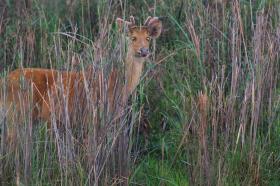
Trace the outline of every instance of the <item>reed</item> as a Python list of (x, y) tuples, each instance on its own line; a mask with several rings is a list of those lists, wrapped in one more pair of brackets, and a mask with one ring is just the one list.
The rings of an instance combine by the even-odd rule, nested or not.
[[(279, 130), (280, 86), (279, 82), (280, 24), (280, 6), (278, 0), (214, 1), (169, 0), (127, 1), (85, 1), (79, 0), (39, 1), (30, 0), (26, 1), (0, 1), (0, 65), (1, 77), (6, 77), (9, 72), (20, 67), (35, 67), (78, 72), (99, 71), (94, 78), (98, 80), (100, 90), (107, 90), (109, 75), (115, 67), (119, 69), (125, 78), (124, 62), (126, 51), (124, 47), (125, 39), (119, 33), (115, 21), (117, 17), (124, 18), (134, 15), (139, 23), (148, 16), (163, 16), (162, 36), (150, 46), (154, 52), (145, 67), (138, 86), (121, 116), (111, 115), (108, 108), (106, 91), (97, 92), (100, 96), (100, 102), (92, 102), (90, 91), (85, 93), (84, 101), (91, 104), (85, 108), (76, 99), (75, 104), (76, 115), (66, 109), (67, 99), (50, 99), (52, 108), (60, 104), (61, 114), (55, 112), (50, 116), (54, 127), (50, 131), (43, 121), (33, 121), (29, 105), (20, 108), (25, 117), (20, 121), (22, 127), (16, 129), (15, 151), (10, 151), (7, 142), (7, 119), (2, 108), (1, 115), (0, 181), (5, 185), (35, 184), (92, 185), (236, 185), (277, 185), (279, 181)], [(60, 117), (65, 127), (61, 129), (56, 117)], [(22, 106), (25, 99), (19, 99), (18, 104)], [(29, 99), (31, 95), (27, 92), (25, 96)]]

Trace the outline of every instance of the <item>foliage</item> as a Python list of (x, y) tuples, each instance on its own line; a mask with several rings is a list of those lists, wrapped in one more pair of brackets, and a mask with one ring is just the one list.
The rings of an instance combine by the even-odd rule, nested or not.
[[(280, 3), (276, 0), (233, 0), (197, 1), (189, 0), (135, 1), (137, 0), (119, 1), (94, 0), (90, 1), (74, 0), (42, 1), (32, 0), (20, 1), (12, 0), (0, 3), (0, 64), (1, 74), (19, 67), (38, 67), (77, 71), (91, 65), (102, 64), (107, 75), (109, 66), (116, 65), (122, 67), (121, 55), (119, 54), (118, 35), (115, 21), (116, 17), (128, 17), (133, 14), (140, 24), (149, 15), (163, 16), (164, 31), (159, 40), (150, 47), (157, 49), (146, 66), (146, 71), (137, 92), (132, 101), (132, 114), (119, 123), (128, 131), (129, 149), (127, 155), (129, 178), (121, 178), (112, 173), (122, 167), (112, 154), (116, 131), (109, 126), (102, 131), (104, 135), (94, 142), (90, 152), (96, 159), (87, 162), (87, 147), (78, 142), (66, 143), (66, 137), (61, 138), (65, 152), (57, 151), (58, 139), (49, 135), (44, 125), (38, 125), (33, 129), (32, 144), (27, 146), (28, 138), (23, 136), (16, 152), (4, 152), (2, 144), (0, 158), (1, 163), (0, 180), (5, 184), (29, 183), (43, 185), (61, 184), (66, 185), (89, 185), (94, 184), (108, 185), (128, 182), (132, 185), (275, 185), (280, 182), (280, 148), (280, 113), (280, 85), (279, 81), (280, 73)], [(80, 129), (73, 129), (73, 139), (79, 139), (82, 134)], [(100, 112), (100, 126), (108, 126), (107, 119)], [(82, 60), (80, 64), (70, 64), (77, 56)], [(64, 156), (74, 162), (60, 160)], [(74, 155), (70, 157), (66, 153), (73, 150)], [(98, 172), (100, 177), (94, 176), (93, 170)], [(94, 152), (98, 147), (100, 154)], [(102, 156), (109, 155), (107, 159)]]

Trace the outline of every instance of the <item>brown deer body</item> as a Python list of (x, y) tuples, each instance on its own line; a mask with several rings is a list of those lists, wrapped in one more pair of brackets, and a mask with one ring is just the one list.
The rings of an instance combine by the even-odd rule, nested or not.
[[(8, 125), (8, 136), (14, 135), (13, 134), (12, 126), (16, 117), (20, 118), (22, 110), (27, 104), (31, 105), (32, 115), (33, 119), (41, 119), (45, 121), (49, 124), (51, 123), (51, 116), (52, 112), (61, 112), (58, 110), (51, 108), (51, 99), (57, 97), (59, 84), (60, 86), (61, 84), (63, 96), (67, 101), (68, 111), (70, 112), (75, 108), (74, 100), (83, 100), (84, 94), (80, 94), (77, 90), (82, 92), (91, 91), (99, 92), (100, 88), (98, 82), (95, 81), (91, 82), (90, 90), (86, 90), (85, 85), (87, 82), (84, 77), (93, 74), (80, 72), (67, 72), (47, 69), (35, 68), (21, 68), (13, 71), (8, 74), (4, 85), (4, 80), (2, 80), (1, 87), (5, 89), (1, 91), (0, 103), (4, 114), (7, 119)], [(117, 23), (120, 31), (125, 31), (129, 38), (128, 42), (128, 50), (125, 63), (125, 85), (121, 89), (120, 93), (122, 104), (125, 104), (129, 96), (135, 89), (139, 82), (142, 73), (144, 62), (149, 55), (149, 45), (151, 38), (156, 38), (160, 35), (162, 27), (161, 21), (156, 17), (148, 17), (148, 18), (143, 26), (135, 26), (135, 22), (133, 17), (130, 17), (130, 21), (124, 21), (123, 19), (117, 18)], [(114, 105), (115, 89), (117, 76), (119, 76), (117, 70), (112, 70), (109, 78), (107, 94), (110, 105)], [(24, 88), (27, 82), (29, 89)], [(97, 99), (97, 96), (93, 96), (92, 99)]]

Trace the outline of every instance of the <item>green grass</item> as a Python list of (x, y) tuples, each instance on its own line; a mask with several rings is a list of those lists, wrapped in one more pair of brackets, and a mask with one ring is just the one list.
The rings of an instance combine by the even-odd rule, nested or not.
[[(111, 66), (123, 67), (121, 61), (118, 57), (118, 35), (115, 23), (116, 17), (127, 17), (133, 14), (139, 24), (149, 15), (165, 16), (163, 23), (163, 33), (156, 43), (155, 60), (147, 63), (141, 85), (138, 88), (138, 94), (132, 102), (132, 115), (126, 121), (129, 129), (129, 151), (127, 157), (130, 185), (275, 185), (280, 184), (280, 137), (280, 96), (280, 73), (280, 50), (279, 46), (280, 36), (280, 8), (278, 0), (250, 0), (232, 1), (222, 4), (216, 4), (212, 1), (174, 0), (152, 1), (138, 1), (134, 0), (122, 1), (87, 1), (77, 0), (67, 7), (65, 1), (45, 1), (31, 0), (31, 5), (17, 4), (13, 1), (4, 1), (6, 14), (0, 15), (0, 50), (0, 60), (1, 78), (7, 71), (20, 67), (32, 67), (53, 68), (63, 70), (68, 69), (72, 56), (77, 55), (83, 63), (75, 66), (73, 70), (80, 70), (92, 64), (103, 66), (106, 73)], [(102, 131), (105, 135), (93, 148), (80, 145), (81, 133), (82, 129), (73, 129), (74, 133), (73, 151), (75, 162), (62, 162), (59, 155), (68, 156), (67, 152), (58, 152), (56, 138), (49, 135), (46, 127), (34, 127), (33, 132), (31, 158), (31, 171), (30, 182), (35, 185), (93, 185), (96, 178), (92, 176), (91, 164), (97, 170), (104, 165), (98, 181), (102, 185), (118, 184), (118, 176), (113, 174), (121, 165), (116, 163), (118, 157), (111, 154), (116, 152), (109, 147), (113, 142), (113, 129), (105, 127), (107, 119), (100, 112)], [(20, 182), (23, 183), (26, 178), (24, 171), (27, 139), (23, 138), (17, 154), (10, 152), (6, 155), (1, 154), (0, 159), (7, 171), (0, 180), (5, 184), (12, 185), (16, 184), (16, 173), (20, 173)], [(208, 97), (206, 118), (200, 110), (199, 94), (200, 90)], [(64, 137), (61, 144), (65, 151), (69, 150), (72, 143), (67, 143)], [(95, 163), (87, 162), (88, 154), (96, 155)], [(94, 53), (97, 45), (104, 52), (101, 57)], [(148, 128), (142, 132), (141, 125), (145, 119), (148, 123)], [(94, 154), (96, 149), (100, 149), (100, 155)], [(206, 120), (206, 125), (203, 125), (202, 119)], [(109, 154), (108, 159), (102, 158)]]
[(187, 180), (185, 166), (183, 161), (182, 163), (183, 166), (179, 167), (172, 167), (171, 163), (167, 161), (162, 161), (158, 159), (153, 159), (152, 157), (148, 156), (138, 165), (138, 166), (136, 170), (134, 170), (130, 183), (132, 184), (149, 185), (162, 185), (185, 186), (189, 185)]

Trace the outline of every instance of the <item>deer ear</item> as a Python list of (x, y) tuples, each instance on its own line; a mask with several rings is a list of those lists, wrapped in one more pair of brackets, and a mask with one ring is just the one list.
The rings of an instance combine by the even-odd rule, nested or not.
[(125, 23), (126, 22), (122, 19), (120, 18), (117, 18), (116, 21), (118, 28), (119, 31), (121, 32), (121, 31), (126, 29), (125, 27), (124, 29)]
[(160, 36), (162, 29), (162, 24), (161, 20), (157, 17), (154, 17), (150, 19), (147, 26), (148, 26), (148, 30), (151, 37), (154, 38), (158, 38)]
[(133, 24), (132, 23), (124, 20), (120, 18), (117, 18), (116, 20), (116, 24), (117, 22), (119, 32), (124, 32), (122, 31), (128, 32), (129, 31), (129, 27)]

